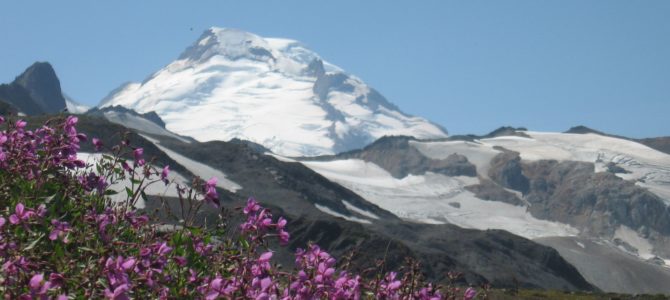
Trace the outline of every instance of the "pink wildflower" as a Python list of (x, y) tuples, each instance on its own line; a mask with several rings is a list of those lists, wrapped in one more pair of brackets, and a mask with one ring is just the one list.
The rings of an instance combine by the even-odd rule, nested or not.
[(28, 220), (33, 216), (35, 215), (34, 211), (25, 208), (25, 207), (22, 203), (18, 203), (15, 208), (15, 213), (9, 216), (10, 223), (15, 224), (15, 225)]
[(69, 232), (72, 230), (70, 226), (67, 222), (61, 222), (57, 220), (53, 219), (50, 221), (54, 228), (53, 229), (49, 235), (49, 239), (53, 241), (60, 238), (64, 243), (68, 243), (69, 242), (67, 234)]
[(464, 295), (464, 300), (470, 300), (475, 298), (477, 294), (477, 292), (474, 288), (470, 287), (468, 287), (465, 292)]

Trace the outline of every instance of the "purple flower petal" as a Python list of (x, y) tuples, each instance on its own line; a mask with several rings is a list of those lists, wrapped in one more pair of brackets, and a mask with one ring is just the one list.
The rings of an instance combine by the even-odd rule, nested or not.
[(52, 241), (57, 239), (58, 237), (58, 235), (60, 231), (56, 229), (54, 231), (53, 229), (49, 235), (49, 239), (52, 240)]
[(121, 265), (124, 270), (128, 270), (134, 267), (136, 260), (134, 258), (130, 258), (126, 260)]
[(18, 216), (22, 216), (24, 212), (25, 207), (22, 203), (18, 203), (15, 208), (15, 211)]
[(262, 254), (261, 255), (258, 260), (260, 262), (267, 262), (272, 258), (273, 254), (273, 252), (269, 251)]
[(29, 286), (31, 290), (38, 290), (41, 286), (44, 279), (44, 275), (42, 274), (36, 274), (30, 279)]
[(267, 291), (267, 289), (271, 286), (272, 282), (273, 281), (269, 278), (271, 277), (266, 277), (260, 280), (261, 287), (262, 292), (263, 291)]
[(134, 157), (135, 155), (136, 159), (139, 159), (143, 154), (143, 148), (136, 148), (134, 151)]

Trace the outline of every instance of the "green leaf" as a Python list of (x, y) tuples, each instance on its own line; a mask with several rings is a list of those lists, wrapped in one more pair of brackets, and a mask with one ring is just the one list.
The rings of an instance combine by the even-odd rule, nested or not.
[(64, 251), (62, 246), (59, 242), (55, 247), (55, 254), (57, 258), (60, 258), (64, 256)]
[(96, 251), (93, 249), (86, 247), (81, 246), (81, 247), (78, 248), (83, 251), (95, 253)]
[(140, 193), (140, 195), (144, 202), (147, 203), (149, 202), (149, 200), (147, 196), (143, 190)]
[(125, 187), (126, 192), (128, 197), (131, 198), (133, 197), (133, 192), (129, 187)]
[(240, 244), (242, 245), (244, 249), (248, 249), (250, 246), (249, 242), (246, 239), (242, 238), (240, 240)]
[(37, 239), (32, 242), (26, 247), (22, 250), (24, 251), (28, 251), (34, 248), (45, 235), (43, 232)]
[(49, 203), (55, 198), (57, 194), (53, 194), (55, 195), (48, 196), (44, 198), (44, 203), (48, 204)]

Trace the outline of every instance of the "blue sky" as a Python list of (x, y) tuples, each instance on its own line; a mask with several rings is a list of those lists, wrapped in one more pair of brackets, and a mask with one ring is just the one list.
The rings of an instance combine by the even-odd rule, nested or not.
[(213, 26), (238, 28), (269, 37), (282, 37), (300, 40), (329, 61), (360, 77), (408, 113), (425, 117), (446, 127), (452, 134), (485, 133), (503, 125), (524, 126), (534, 130), (563, 131), (578, 123), (611, 133), (635, 137), (670, 136), (670, 1), (520, 1), (250, 1), (82, 1), (5, 1), (0, 4), (0, 82), (9, 82), (34, 61), (49, 61), (54, 65), (64, 91), (80, 103), (95, 104), (110, 91), (126, 81), (140, 81), (173, 60), (207, 28)]

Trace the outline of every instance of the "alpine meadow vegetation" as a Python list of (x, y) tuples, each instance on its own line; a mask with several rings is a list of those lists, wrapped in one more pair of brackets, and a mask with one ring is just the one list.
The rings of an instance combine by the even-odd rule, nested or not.
[[(444, 286), (428, 283), (422, 277), (417, 263), (411, 262), (399, 272), (351, 272), (347, 263), (341, 263), (317, 245), (309, 244), (295, 251), (295, 267), (285, 268), (273, 263), (273, 251), (267, 242), (274, 240), (285, 246), (291, 238), (286, 218), (273, 214), (254, 199), (249, 199), (241, 211), (245, 221), (237, 227), (224, 226), (225, 219), (216, 188), (216, 178), (204, 179), (196, 178), (188, 184), (170, 181), (170, 167), (144, 158), (143, 149), (134, 147), (127, 141), (107, 148), (102, 139), (94, 138), (90, 140), (97, 152), (95, 163), (89, 164), (77, 156), (81, 143), (89, 142), (84, 134), (77, 132), (77, 116), (56, 116), (37, 129), (27, 130), (25, 121), (0, 118), (0, 224), (0, 292), (8, 299), (312, 299), (472, 299), (479, 293), (472, 287), (463, 290), (451, 285)], [(173, 223), (142, 210), (142, 202), (162, 200), (147, 196), (145, 189), (151, 185), (163, 185), (176, 191), (181, 208)], [(218, 225), (206, 225), (196, 219), (198, 211), (209, 205), (221, 212)], [(126, 184), (120, 189), (111, 187)]]

